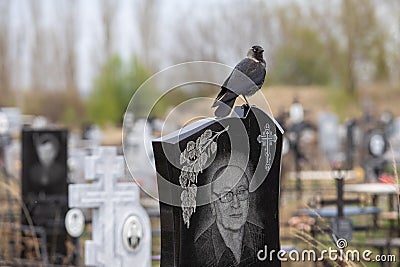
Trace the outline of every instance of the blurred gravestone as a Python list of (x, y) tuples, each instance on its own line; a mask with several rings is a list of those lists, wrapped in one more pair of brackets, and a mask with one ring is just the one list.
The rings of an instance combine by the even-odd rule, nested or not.
[(85, 165), (84, 167), (85, 159), (87, 153), (84, 149), (76, 148), (72, 148), (69, 150), (67, 163), (68, 165), (68, 179), (69, 183), (82, 183), (85, 181), (84, 176), (84, 171)]
[(20, 165), (16, 162), (20, 157), (20, 145), (19, 141), (15, 139), (13, 141), (13, 137), (17, 135), (21, 128), (21, 117), (20, 110), (17, 108), (7, 107), (9, 108), (0, 108), (0, 150), (3, 150), (4, 161), (5, 167), (7, 171), (10, 176), (17, 177), (20, 175), (17, 172), (17, 166)]
[(34, 129), (43, 129), (49, 126), (49, 123), (45, 116), (37, 116), (33, 119), (32, 124), (32, 126), (30, 126)]
[(15, 218), (14, 213), (14, 201), (11, 192), (12, 191), (7, 188), (11, 188), (10, 174), (7, 168), (7, 158), (9, 158), (7, 155), (7, 149), (10, 145), (11, 141), (11, 137), (10, 124), (9, 119), (2, 109), (0, 109), (0, 182), (4, 184), (6, 199), (7, 203), (2, 203), (2, 209), (0, 209), (0, 216), (3, 222), (9, 221), (13, 223)]
[(345, 147), (344, 146), (345, 154), (345, 159), (344, 168), (349, 170), (353, 169), (356, 150), (356, 121), (353, 119), (346, 121), (345, 126), (346, 130)]
[(13, 139), (10, 144), (4, 148), (5, 164), (5, 166), (7, 170), (11, 177), (19, 177), (20, 175), (20, 169), (21, 163), (20, 165), (21, 159), (21, 141), (18, 139)]
[(92, 149), (92, 150), (101, 145), (103, 134), (99, 126), (92, 124), (88, 124), (84, 126), (82, 133), (82, 139), (86, 141), (87, 144), (85, 145), (88, 149)]
[(4, 113), (7, 118), (8, 122), (8, 127), (9, 127), (8, 131), (13, 135), (19, 133), (19, 132), (21, 129), (21, 113), (19, 109), (14, 107), (9, 107), (5, 108), (0, 108), (0, 112)]
[(233, 117), (201, 120), (152, 142), (156, 163), (160, 202), (161, 236), (161, 266), (280, 266), (280, 262), (274, 256), (270, 259), (268, 251), (280, 251), (279, 232), (279, 214), (278, 209), (282, 131), (279, 125), (263, 111), (255, 107), (247, 108), (236, 107)]
[[(67, 175), (67, 142), (68, 134), (67, 130), (48, 130), (44, 129), (40, 130), (24, 129), (22, 132), (22, 198), (31, 218), (22, 215), (21, 220), (21, 224), (28, 225), (31, 219), (35, 226), (40, 226), (46, 229), (47, 243), (47, 250), (51, 263), (58, 264), (62, 263), (68, 252), (66, 246), (66, 242), (68, 238), (64, 224), (64, 219), (68, 208)], [(28, 249), (26, 244), (22, 256), (25, 257)]]
[(151, 142), (154, 138), (151, 133), (150, 124), (145, 120), (141, 119), (132, 124), (130, 128), (127, 124), (129, 131), (126, 137), (126, 144), (124, 152), (130, 172), (136, 182), (138, 182), (144, 190), (152, 195), (155, 195), (157, 191), (156, 178), (154, 172), (154, 159)]
[(116, 156), (116, 147), (100, 147), (95, 150), (93, 156), (86, 157), (85, 164), (85, 179), (93, 182), (90, 184), (75, 184), (69, 186), (69, 206), (77, 208), (92, 208), (93, 215), (92, 222), (92, 240), (85, 241), (85, 264), (91, 266), (113, 266), (117, 267), (128, 266), (151, 266), (151, 234), (150, 221), (148, 216), (144, 209), (140, 206), (139, 199), (139, 189), (137, 185), (133, 183), (118, 183), (117, 180), (124, 176), (124, 160), (122, 156)]
[(318, 115), (318, 121), (319, 143), (321, 152), (322, 152), (328, 161), (334, 160), (337, 155), (339, 151), (339, 136), (338, 132), (339, 128), (338, 117), (332, 113), (325, 112)]
[(292, 104), (289, 111), (289, 116), (292, 124), (300, 124), (304, 119), (304, 109), (300, 102), (296, 99), (295, 99)]
[(377, 182), (381, 174), (383, 174), (385, 170), (386, 160), (384, 156), (385, 153), (388, 149), (388, 141), (386, 137), (384, 131), (377, 127), (371, 129), (365, 133), (363, 143), (365, 153), (364, 158), (362, 165), (365, 171), (365, 179), (369, 182)]
[(1, 110), (0, 111), (0, 149), (2, 149), (9, 144), (11, 139), (10, 132), (10, 123), (8, 118), (6, 114)]

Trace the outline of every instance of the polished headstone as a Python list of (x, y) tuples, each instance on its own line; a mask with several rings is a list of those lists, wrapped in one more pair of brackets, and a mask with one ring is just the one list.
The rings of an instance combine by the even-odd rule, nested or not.
[[(21, 216), (21, 224), (28, 225), (32, 222), (34, 226), (40, 226), (46, 228), (48, 253), (52, 263), (60, 263), (62, 257), (67, 254), (67, 249), (65, 243), (67, 236), (64, 224), (65, 215), (68, 209), (67, 172), (67, 144), (68, 134), (67, 130), (47, 129), (36, 130), (34, 129), (23, 129), (22, 134), (22, 198), (30, 217), (25, 216)], [(22, 214), (27, 215), (23, 208)]]
[[(236, 107), (232, 117), (203, 119), (187, 126), (178, 131), (153, 141), (153, 147), (156, 163), (160, 202), (161, 236), (161, 266), (232, 266), (240, 262), (240, 266), (280, 266), (280, 262), (273, 255), (272, 260), (259, 258), (266, 245), (268, 251), (280, 251), (279, 232), (279, 213), (278, 209), (282, 137), (283, 131), (273, 118), (258, 108)], [(229, 235), (238, 237), (229, 242)]]

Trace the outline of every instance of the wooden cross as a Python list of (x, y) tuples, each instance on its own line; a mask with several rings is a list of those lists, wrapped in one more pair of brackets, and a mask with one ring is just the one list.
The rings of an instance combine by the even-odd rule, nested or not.
[(262, 147), (264, 147), (264, 152), (266, 159), (265, 168), (267, 172), (270, 170), (272, 163), (272, 159), (271, 150), (270, 148), (273, 142), (275, 142), (276, 144), (277, 139), (277, 135), (272, 133), (272, 132), (268, 123), (265, 126), (264, 132), (260, 135), (257, 137), (257, 141), (262, 144)]

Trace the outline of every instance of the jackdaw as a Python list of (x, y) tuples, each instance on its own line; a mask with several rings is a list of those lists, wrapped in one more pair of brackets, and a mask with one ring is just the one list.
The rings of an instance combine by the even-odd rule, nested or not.
[(225, 117), (229, 115), (237, 97), (242, 94), (248, 106), (249, 104), (245, 96), (250, 96), (256, 93), (262, 86), (264, 82), (266, 73), (266, 63), (263, 57), (264, 50), (261, 46), (255, 45), (250, 48), (245, 59), (242, 60), (237, 64), (232, 72), (222, 85), (221, 90), (217, 96), (212, 106), (217, 108), (215, 111), (215, 117)]

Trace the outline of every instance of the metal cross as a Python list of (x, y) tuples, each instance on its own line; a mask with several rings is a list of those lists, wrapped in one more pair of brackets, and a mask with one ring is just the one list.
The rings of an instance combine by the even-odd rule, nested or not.
[(270, 146), (271, 148), (272, 144), (272, 143), (277, 141), (277, 136), (275, 133), (273, 134), (268, 123), (265, 126), (264, 132), (260, 135), (257, 137), (257, 141), (262, 144), (262, 147), (264, 147), (264, 152), (266, 159), (265, 168), (267, 172), (270, 170), (272, 163), (272, 158)]

